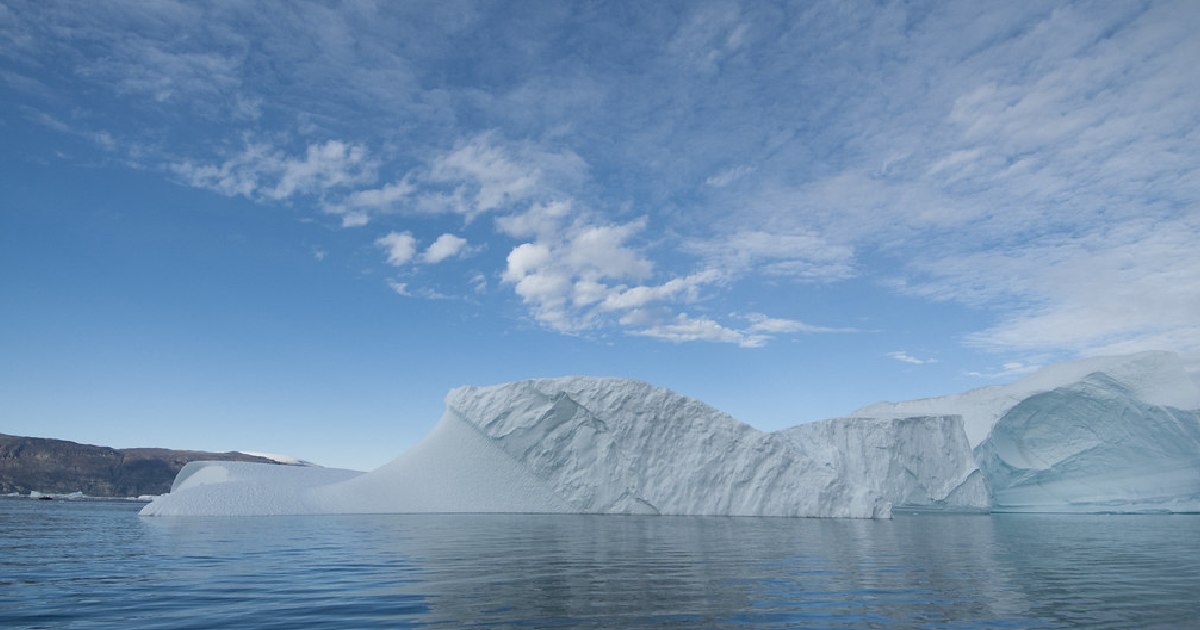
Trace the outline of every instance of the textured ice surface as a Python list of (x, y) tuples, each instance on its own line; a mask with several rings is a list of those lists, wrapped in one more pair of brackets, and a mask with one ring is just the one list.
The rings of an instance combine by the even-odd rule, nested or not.
[(347, 512), (553, 512), (803, 516), (888, 517), (893, 503), (963, 509), (987, 509), (987, 496), (957, 418), (922, 418), (887, 420), (836, 419), (775, 434), (759, 431), (705, 404), (644, 383), (620, 379), (574, 377), (520, 382), (497, 386), (457, 388), (446, 397), (446, 412), (430, 434), (412, 449), (378, 470), (348, 479), (327, 481), (290, 467), (211, 464), (199, 471), (183, 471), (175, 490), (142, 511), (146, 515)]
[[(834, 419), (818, 427), (771, 433), (759, 431), (703, 403), (639, 381), (575, 377), (521, 382), (486, 388), (466, 387), (453, 390), (447, 398), (447, 417), (472, 425), (542, 480), (576, 512), (637, 512), (671, 514), (874, 517), (888, 514), (893, 503), (933, 504), (962, 499), (964, 508), (984, 508), (988, 503), (977, 494), (949, 495), (976, 470), (958, 420), (926, 419), (865, 425), (854, 419)], [(871, 461), (880, 456), (896, 462), (919, 458), (902, 439), (917, 435), (920, 449), (930, 442), (945, 447), (928, 467), (910, 469), (894, 482), (879, 477), (892, 471)], [(873, 447), (841, 450), (838, 445), (857, 442), (870, 435)], [(893, 430), (903, 424), (907, 432)]]
[(1200, 420), (1194, 410), (1200, 408), (1200, 389), (1190, 377), (1178, 355), (1165, 352), (1146, 352), (1128, 356), (1091, 358), (1051, 366), (1010, 385), (989, 387), (944, 397), (896, 403), (880, 403), (858, 410), (863, 415), (931, 413), (962, 414), (965, 428), (994, 498), (994, 509), (1008, 511), (1200, 511)]
[(980, 470), (961, 456), (970, 451), (959, 415), (886, 419), (844, 418), (812, 422), (781, 432), (802, 446), (808, 455), (820, 461), (836, 462), (841, 483), (860, 492), (884, 496), (896, 506), (963, 511), (973, 509), (986, 510), (990, 503), (987, 485)]

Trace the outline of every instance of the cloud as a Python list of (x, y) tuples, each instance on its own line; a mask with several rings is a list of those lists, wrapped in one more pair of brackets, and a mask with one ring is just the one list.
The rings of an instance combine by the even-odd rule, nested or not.
[(399, 295), (404, 296), (412, 296), (407, 283), (392, 280), (388, 280), (387, 283), (392, 290)]
[(913, 356), (904, 351), (895, 351), (887, 353), (886, 355), (900, 362), (916, 365), (920, 365), (936, 363), (936, 359), (929, 358), (925, 359), (921, 359)]
[(842, 328), (812, 325), (798, 320), (775, 318), (759, 313), (749, 313), (744, 316), (751, 324), (747, 329), (748, 332), (773, 334), (788, 333), (843, 333), (862, 332), (858, 329), (846, 327)]
[(685, 244), (685, 249), (704, 256), (711, 265), (718, 266), (736, 274), (756, 273), (765, 275), (787, 277), (795, 280), (817, 282), (830, 282), (851, 278), (856, 274), (853, 263), (854, 249), (848, 245), (832, 243), (812, 232), (775, 233), (757, 230), (742, 230), (713, 238), (692, 240)]
[(556, 190), (576, 188), (586, 173), (586, 163), (570, 150), (550, 150), (531, 142), (501, 143), (496, 133), (488, 132), (458, 143), (454, 149), (434, 159), (427, 170), (418, 176), (425, 186), (444, 189), (423, 192), (417, 203), (422, 210), (435, 213), (448, 212), (472, 216), (513, 206), (519, 203), (550, 195)]
[(1193, 244), (1200, 233), (1200, 222), (1190, 216), (1172, 220), (1130, 220), (999, 250), (967, 254), (955, 260), (945, 260), (922, 267), (927, 279), (904, 287), (908, 292), (936, 299), (949, 299), (977, 305), (1003, 305), (1003, 321), (965, 337), (968, 344), (988, 349), (1030, 351), (1053, 348), (1070, 350), (1080, 354), (1109, 354), (1159, 348), (1189, 351), (1200, 347), (1200, 326), (1193, 315), (1200, 311), (1200, 253)]
[(708, 186), (716, 188), (723, 188), (731, 184), (756, 170), (753, 166), (742, 165), (726, 169), (710, 177), (706, 178), (705, 182)]
[(421, 261), (430, 264), (435, 264), (459, 255), (465, 251), (468, 243), (466, 239), (454, 235), (449, 233), (444, 233), (435, 240), (421, 255)]
[(355, 190), (339, 201), (326, 204), (325, 211), (334, 214), (361, 216), (365, 225), (369, 212), (383, 212), (397, 210), (401, 203), (409, 200), (414, 187), (407, 179), (391, 183), (379, 188), (370, 188)]
[(397, 232), (393, 231), (376, 240), (376, 245), (385, 250), (388, 264), (398, 267), (406, 265), (413, 260), (417, 250), (416, 239), (408, 232)]
[(702, 317), (693, 318), (682, 312), (672, 321), (640, 329), (630, 330), (629, 334), (654, 338), (675, 343), (702, 341), (725, 343), (732, 343), (744, 348), (756, 348), (764, 346), (769, 336), (749, 334), (725, 327), (711, 319)]
[(496, 227), (501, 233), (515, 238), (538, 237), (545, 239), (550, 239), (562, 229), (564, 220), (572, 214), (572, 206), (570, 200), (556, 200), (545, 203), (533, 203), (524, 211), (496, 218)]
[(965, 372), (969, 376), (991, 380), (1002, 379), (1011, 379), (1012, 377), (1021, 376), (1035, 372), (1043, 366), (1041, 364), (1033, 363), (1027, 363), (1016, 361), (1004, 362), (999, 368), (993, 369), (986, 372), (972, 371)]
[(354, 227), (361, 227), (367, 225), (369, 222), (369, 215), (362, 212), (349, 212), (342, 215), (341, 222), (341, 227), (347, 228)]
[[(238, 4), (25, 3), (7, 6), (0, 28), (1, 81), (48, 128), (78, 135), (130, 162), (168, 170), (181, 182), (227, 195), (333, 213), (346, 228), (387, 221), (389, 213), (426, 214), (421, 221), (468, 221), (487, 215), (496, 232), (471, 243), (510, 252), (501, 269), (487, 269), (548, 328), (569, 332), (679, 326), (682, 310), (702, 299), (720, 312), (760, 281), (809, 300), (822, 285), (850, 281), (867, 295), (880, 290), (960, 306), (977, 321), (961, 343), (986, 351), (1100, 353), (1159, 347), (1200, 351), (1200, 264), (1194, 243), (1200, 241), (1200, 119), (1200, 44), (1196, 3), (964, 4), (929, 13), (903, 3), (820, 4), (793, 13), (766, 3), (635, 6), (626, 20), (597, 14), (582, 22), (528, 6), (484, 18), (472, 4), (285, 4), (258, 11)], [(788, 320), (733, 320), (714, 324), (745, 336), (814, 332)], [(457, 228), (439, 224), (422, 239)]]
[(715, 283), (721, 280), (721, 273), (711, 269), (666, 281), (659, 285), (626, 287), (622, 285), (617, 287), (601, 289), (600, 285), (588, 286), (583, 290), (594, 290), (595, 299), (586, 300), (587, 303), (599, 302), (601, 308), (607, 310), (618, 310), (640, 308), (652, 303), (678, 299), (688, 302), (697, 300), (700, 287)]
[(686, 23), (677, 30), (668, 46), (669, 51), (699, 71), (707, 73), (715, 72), (726, 57), (735, 53), (745, 45), (748, 33), (748, 25), (742, 21), (738, 8), (733, 5), (705, 5), (694, 12)]
[(595, 224), (580, 219), (560, 233), (545, 234), (533, 242), (520, 244), (510, 251), (502, 278), (531, 309), (535, 318), (552, 329), (562, 332), (578, 332), (598, 325), (604, 319), (601, 310), (616, 310), (644, 305), (650, 301), (671, 299), (686, 291), (684, 285), (695, 281), (661, 285), (653, 288), (626, 282), (647, 279), (653, 272), (653, 265), (640, 251), (628, 244), (645, 226), (643, 219), (623, 224)]
[(249, 143), (241, 151), (218, 164), (204, 164), (188, 161), (172, 164), (168, 167), (185, 183), (193, 187), (209, 189), (227, 196), (239, 196), (262, 201), (281, 201), (302, 195), (316, 195), (339, 189), (345, 189), (374, 179), (376, 163), (368, 158), (365, 147), (330, 139), (324, 143), (308, 145), (303, 156), (293, 157), (267, 144)]
[(479, 273), (473, 275), (470, 281), (472, 289), (476, 294), (482, 294), (486, 292), (488, 288), (488, 283), (486, 275)]

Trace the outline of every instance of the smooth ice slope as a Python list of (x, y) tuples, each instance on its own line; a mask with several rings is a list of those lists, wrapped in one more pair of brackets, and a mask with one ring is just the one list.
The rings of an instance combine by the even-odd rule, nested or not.
[[(383, 468), (351, 479), (315, 484), (315, 477), (265, 480), (249, 475), (251, 468), (231, 468), (228, 480), (213, 471), (211, 483), (199, 485), (182, 480), (177, 490), (146, 507), (144, 515), (255, 513), (254, 501), (262, 501), (261, 513), (366, 512), (551, 512), (874, 517), (887, 517), (894, 503), (961, 509), (987, 509), (987, 497), (957, 418), (919, 418), (888, 421), (839, 419), (780, 433), (764, 433), (702, 403), (644, 383), (626, 380), (577, 377), (520, 382), (487, 388), (461, 387), (447, 395), (445, 416), (421, 443)], [(261, 490), (279, 484), (279, 493), (264, 497)]]
[(880, 403), (857, 411), (864, 415), (931, 413), (960, 414), (994, 499), (993, 509), (1004, 511), (1200, 511), (1200, 419), (1194, 410), (1200, 409), (1200, 392), (1175, 353), (1146, 352), (1122, 357), (1098, 357), (1051, 366), (1011, 385), (984, 388), (950, 396), (897, 403)]
[(263, 463), (224, 461), (202, 461), (187, 463), (177, 476), (169, 493), (156, 498), (141, 510), (141, 514), (147, 516), (216, 514), (223, 515), (269, 515), (318, 513), (326, 511), (320, 503), (312, 500), (308, 492), (311, 488), (343, 481), (364, 474), (356, 471), (308, 466), (285, 466)]

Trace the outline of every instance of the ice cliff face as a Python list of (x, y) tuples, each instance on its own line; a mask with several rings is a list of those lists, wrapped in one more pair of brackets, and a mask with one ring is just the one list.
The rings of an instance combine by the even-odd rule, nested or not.
[[(701, 402), (644, 383), (619, 379), (567, 378), (520, 382), (489, 388), (464, 387), (452, 391), (446, 400), (448, 420), (463, 422), (477, 429), (537, 477), (544, 480), (576, 512), (861, 517), (884, 516), (897, 501), (924, 505), (965, 500), (961, 507), (984, 508), (987, 504), (982, 487), (968, 479), (976, 469), (958, 422), (939, 418), (863, 423), (853, 419), (830, 420), (812, 429), (804, 427), (781, 433), (761, 432)], [(927, 467), (906, 467), (921, 455), (913, 451), (933, 442), (943, 448)], [(870, 440), (871, 447), (842, 450), (841, 445)], [(963, 483), (980, 492), (953, 494)], [(883, 478), (894, 470), (908, 473), (893, 480)], [(878, 464), (880, 456), (895, 466)]]
[(993, 428), (989, 437), (975, 450), (978, 460), (994, 490), (996, 508), (1008, 511), (1117, 511), (1121, 512), (1168, 511), (1200, 511), (1200, 417), (1198, 413), (1144, 403), (1129, 387), (1102, 373), (1094, 373), (1073, 384), (1031, 396), (1009, 410)]
[(852, 517), (887, 517), (893, 504), (981, 510), (988, 506), (987, 494), (957, 418), (920, 418), (879, 420), (837, 419), (778, 433), (761, 432), (701, 402), (637, 381), (577, 377), (518, 382), (494, 387), (462, 387), (446, 397), (446, 413), (431, 433), (409, 452), (372, 473), (330, 483), (296, 478), (268, 502), (258, 490), (267, 486), (237, 470), (228, 481), (181, 489), (145, 507), (144, 515), (228, 513), (210, 499), (223, 491), (240, 507), (262, 501), (262, 513), (365, 512), (553, 512)]
[(897, 403), (880, 403), (858, 410), (858, 414), (883, 416), (920, 413), (961, 414), (978, 462), (994, 498), (993, 509), (1005, 511), (1200, 511), (1200, 419), (1194, 410), (1200, 409), (1200, 391), (1175, 353), (1147, 352), (1121, 357), (1097, 357), (1052, 366), (1010, 385), (984, 388), (950, 396)]
[(962, 511), (986, 510), (990, 503), (987, 485), (980, 471), (961, 455), (971, 451), (957, 415), (884, 419), (868, 418), (842, 418), (808, 423), (781, 432), (819, 461), (835, 462), (840, 484), (884, 497), (898, 507)]

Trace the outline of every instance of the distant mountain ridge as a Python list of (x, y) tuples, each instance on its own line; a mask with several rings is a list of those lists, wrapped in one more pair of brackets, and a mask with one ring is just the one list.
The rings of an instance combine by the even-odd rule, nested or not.
[(169, 491), (175, 477), (187, 462), (200, 460), (235, 461), (281, 464), (271, 458), (234, 452), (221, 453), (157, 448), (139, 448), (119, 449), (48, 438), (15, 436), (0, 434), (0, 494), (19, 492), (68, 493), (77, 491), (93, 497), (131, 497), (162, 494)]

